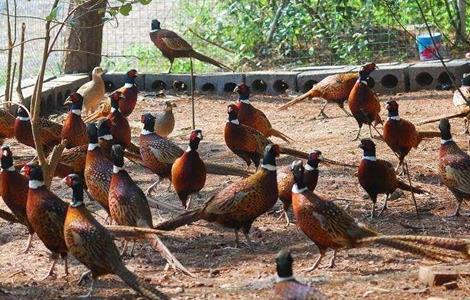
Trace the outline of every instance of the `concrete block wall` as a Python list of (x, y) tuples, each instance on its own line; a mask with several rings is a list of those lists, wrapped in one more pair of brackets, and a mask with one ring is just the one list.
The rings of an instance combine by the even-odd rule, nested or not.
[[(436, 89), (439, 85), (446, 84), (450, 84), (451, 80), (440, 62), (432, 61), (424, 62), (417, 63), (409, 67), (409, 73), (410, 91), (416, 91), (426, 89)], [(470, 71), (470, 65), (468, 60), (451, 60), (446, 62), (446, 64), (453, 77), (459, 85), (463, 74)]]
[(288, 90), (293, 91), (297, 91), (297, 77), (300, 72), (278, 71), (264, 71), (262, 72), (250, 72), (245, 74), (245, 81), (248, 86), (250, 86), (252, 93), (264, 93), (274, 95), (285, 94)]
[(297, 82), (298, 92), (304, 93), (311, 89), (314, 85), (322, 80), (326, 77), (332, 75), (340, 73), (350, 72), (354, 67), (352, 66), (345, 66), (347, 67), (331, 68), (327, 68), (309, 69), (297, 75)]

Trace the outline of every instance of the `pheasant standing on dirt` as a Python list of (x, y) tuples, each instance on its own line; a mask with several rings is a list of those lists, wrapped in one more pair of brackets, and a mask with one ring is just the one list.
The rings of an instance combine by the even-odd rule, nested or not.
[(211, 64), (222, 69), (232, 71), (231, 68), (194, 50), (190, 44), (177, 34), (174, 32), (166, 29), (162, 29), (160, 23), (157, 19), (153, 19), (151, 25), (151, 30), (149, 34), (150, 38), (155, 45), (170, 62), (170, 67), (168, 73), (171, 73), (173, 63), (175, 58), (194, 58), (203, 62)]
[[(52, 151), (53, 147), (61, 142), (61, 135), (63, 127), (62, 125), (43, 118), (41, 118), (36, 122), (38, 122), (39, 130), (44, 148), (44, 151), (46, 156)], [(19, 107), (17, 112), (17, 116), (15, 122), (14, 130), (17, 141), (32, 148), (36, 149), (33, 137), (31, 125), (31, 121), (27, 112), (23, 107)]]
[(150, 287), (125, 267), (118, 250), (111, 235), (90, 213), (86, 208), (83, 201), (83, 185), (79, 176), (72, 174), (65, 179), (67, 185), (71, 187), (73, 191), (72, 203), (69, 208), (65, 219), (64, 232), (65, 242), (71, 254), (79, 261), (87, 267), (90, 271), (83, 273), (80, 279), (79, 283), (83, 282), (90, 274), (92, 279), (90, 290), (86, 297), (90, 298), (92, 295), (94, 284), (98, 277), (108, 274), (116, 274), (129, 286), (143, 296), (150, 299), (169, 299), (166, 295), (154, 288)]
[(155, 115), (156, 119), (155, 124), (155, 133), (163, 137), (167, 137), (173, 132), (175, 124), (175, 118), (173, 112), (173, 108), (174, 104), (169, 101), (165, 101), (165, 108), (163, 112), (157, 112)]
[(453, 102), (454, 106), (458, 108), (460, 112), (468, 111), (467, 112), (467, 113), (464, 118), (464, 125), (465, 131), (464, 129), (464, 134), (468, 134), (469, 132), (470, 121), (469, 123), (470, 114), (469, 111), (468, 113), (469, 104), (467, 101), (470, 101), (470, 74), (464, 74), (464, 76), (461, 81), (461, 85), (460, 90), (466, 98), (467, 100), (464, 99), (458, 90), (454, 91), (453, 98)]
[(379, 115), (381, 107), (377, 96), (372, 89), (368, 87), (368, 80), (370, 73), (374, 71), (377, 66), (373, 63), (362, 66), (359, 72), (359, 77), (351, 91), (348, 98), (348, 102), (349, 108), (359, 127), (355, 140), (359, 139), (363, 124), (369, 125), (370, 138), (372, 138), (371, 126), (374, 122), (375, 125), (383, 123)]
[(28, 195), (28, 179), (17, 171), (14, 166), (12, 151), (9, 146), (4, 145), (1, 149), (2, 150), (0, 158), (1, 162), (0, 177), (0, 195), (6, 205), (21, 224), (27, 227), (29, 234), (27, 245), (23, 252), (25, 253), (29, 250), (34, 232), (33, 228), (28, 220), (26, 210)]
[(88, 144), (88, 137), (86, 131), (86, 126), (81, 117), (81, 113), (83, 102), (83, 98), (78, 92), (74, 92), (67, 98), (64, 104), (71, 104), (70, 109), (63, 123), (63, 128), (61, 134), (61, 138), (67, 141), (65, 147), (69, 149), (74, 147)]
[(175, 218), (155, 226), (156, 229), (165, 230), (173, 230), (177, 228), (194, 222), (202, 219), (211, 222), (216, 222), (225, 227), (231, 228), (235, 230), (237, 247), (239, 244), (238, 233), (241, 229), (246, 238), (249, 246), (252, 250), (252, 244), (248, 234), (253, 222), (261, 215), (265, 213), (273, 207), (278, 198), (278, 194), (276, 176), (276, 157), (280, 156), (279, 146), (271, 144), (266, 147), (261, 168), (254, 174), (249, 177), (229, 185), (210, 198), (201, 208), (194, 209)]
[[(171, 174), (172, 166), (176, 159), (182, 156), (184, 152), (178, 145), (166, 138), (160, 136), (154, 132), (155, 124), (155, 117), (150, 114), (143, 114), (141, 120), (144, 125), (143, 129), (141, 133), (139, 142), (141, 155), (144, 166), (159, 176), (158, 181), (157, 181), (147, 189), (146, 194), (149, 195), (155, 190), (158, 183), (164, 179), (170, 179), (170, 184), (169, 189), (171, 186)], [(221, 175), (230, 175), (246, 177), (250, 174), (247, 171), (219, 164), (205, 162), (206, 172), (210, 174)]]
[(413, 123), (404, 119), (400, 118), (398, 110), (399, 104), (395, 101), (388, 101), (386, 107), (388, 111), (388, 119), (385, 123), (383, 129), (383, 139), (387, 144), (399, 157), (399, 163), (396, 168), (397, 171), (401, 165), (403, 167), (403, 161), (412, 148), (417, 148), (421, 141), (426, 138), (440, 137), (440, 133), (437, 131), (417, 131)]
[[(111, 154), (113, 163), (113, 172), (110, 184), (108, 202), (111, 218), (119, 225), (151, 228), (153, 227), (151, 211), (145, 195), (138, 185), (135, 183), (124, 168), (124, 150), (120, 145), (116, 144), (112, 148)], [(122, 254), (126, 253), (127, 244), (127, 240), (124, 244)], [(135, 244), (134, 240), (130, 254), (132, 256)]]
[(96, 111), (101, 101), (104, 97), (105, 93), (105, 84), (103, 80), (102, 76), (106, 72), (100, 67), (95, 67), (92, 72), (92, 80), (86, 83), (80, 87), (76, 92), (83, 96), (83, 105), (85, 112), (87, 116)]
[(301, 283), (295, 279), (292, 268), (293, 260), (290, 251), (282, 250), (277, 254), (276, 261), (277, 278), (274, 288), (275, 299), (284, 300), (326, 300), (329, 298), (316, 288)]
[(350, 116), (349, 112), (344, 107), (344, 103), (348, 98), (350, 93), (358, 78), (357, 72), (351, 72), (347, 73), (343, 73), (327, 76), (319, 82), (314, 85), (309, 91), (302, 95), (297, 97), (278, 108), (280, 111), (287, 108), (306, 99), (317, 98), (317, 97), (326, 100), (320, 111), (318, 116), (322, 115), (323, 117), (328, 118), (324, 111), (327, 105), (335, 103), (349, 116)]
[(119, 101), (124, 101), (124, 96), (121, 92), (117, 91), (110, 95), (111, 105), (111, 111), (107, 118), (109, 123), (111, 133), (115, 143), (121, 145), (125, 149), (129, 147), (131, 143), (131, 129), (129, 123), (127, 119), (121, 112), (119, 108)]
[(178, 158), (177, 158), (173, 164), (171, 172), (172, 178), (171, 180), (178, 196), (184, 208), (189, 209), (192, 198), (195, 194), (199, 194), (200, 190), (204, 187), (206, 180), (206, 168), (204, 163), (200, 157), (197, 151), (200, 142), (203, 138), (202, 131), (198, 129), (193, 131), (190, 136), (188, 149)]
[(45, 278), (53, 275), (55, 266), (59, 255), (65, 260), (65, 274), (68, 275), (68, 268), (67, 257), (68, 249), (65, 243), (64, 236), (64, 223), (67, 211), (68, 205), (52, 192), (45, 186), (41, 167), (37, 165), (27, 164), (22, 170), (26, 177), (29, 177), (29, 188), (26, 209), (28, 219), (31, 226), (39, 238), (52, 253), (53, 262), (50, 269)]
[(238, 119), (240, 123), (253, 128), (259, 131), (267, 137), (274, 136), (279, 138), (289, 143), (291, 139), (287, 136), (281, 132), (273, 128), (269, 120), (263, 112), (252, 105), (249, 100), (250, 92), (249, 87), (245, 83), (241, 83), (235, 88), (234, 92), (239, 93), (239, 98), (237, 103), (238, 113)]
[(15, 118), (11, 113), (4, 109), (0, 109), (0, 145), (3, 145), (5, 139), (12, 138), (15, 136), (14, 128), (15, 124)]
[(370, 229), (361, 223), (357, 223), (354, 219), (332, 201), (324, 199), (309, 190), (303, 183), (304, 168), (301, 161), (295, 161), (292, 166), (295, 182), (292, 191), (292, 204), (297, 225), (307, 237), (315, 243), (319, 250), (320, 254), (310, 271), (317, 268), (328, 249), (332, 249), (334, 253), (329, 265), (333, 268), (336, 255), (336, 251), (343, 248), (354, 248), (376, 243), (403, 251), (408, 252), (435, 259), (442, 260), (446, 257), (453, 257), (462, 255), (468, 259), (470, 255), (470, 241), (463, 239), (452, 239), (428, 236), (386, 236)]
[(456, 198), (457, 202), (457, 208), (452, 216), (460, 216), (460, 210), (462, 201), (470, 199), (470, 157), (466, 152), (461, 150), (457, 144), (452, 140), (451, 127), (448, 119), (442, 119), (439, 124), (439, 128), (441, 133), (441, 145), (439, 151), (439, 172), (443, 182)]
[(108, 200), (109, 188), (112, 176), (113, 164), (102, 152), (98, 142), (97, 129), (95, 124), (87, 124), (87, 130), (89, 141), (84, 174), (85, 181), (90, 197), (101, 205), (109, 215), (109, 207)]
[[(398, 179), (392, 164), (387, 161), (378, 159), (376, 157), (376, 147), (373, 141), (369, 139), (362, 139), (358, 147), (363, 150), (363, 156), (358, 169), (358, 178), (360, 184), (369, 195), (373, 204), (371, 212), (371, 219), (375, 217), (375, 208), (378, 194), (385, 194), (386, 196), (384, 204), (378, 215), (379, 217), (386, 208), (387, 210), (387, 202), (391, 194), (398, 188), (416, 193), (425, 193), (421, 189), (412, 187)], [(419, 215), (417, 207), (415, 205), (416, 213)]]
[[(277, 174), (278, 189), (279, 193), (279, 198), (283, 204), (284, 215), (289, 226), (290, 220), (288, 215), (288, 211), (292, 204), (292, 187), (294, 183), (294, 177), (291, 171), (291, 166), (289, 165), (278, 169)], [(321, 161), (323, 161), (323, 157), (321, 151), (317, 150), (313, 150), (309, 155), (305, 167), (306, 172), (304, 174), (304, 183), (312, 193), (315, 189), (318, 181), (319, 170), (318, 172), (318, 166)]]
[[(261, 157), (262, 158), (264, 149), (268, 145), (273, 143), (260, 132), (253, 128), (240, 123), (238, 116), (239, 110), (237, 106), (232, 104), (227, 107), (228, 119), (224, 131), (224, 137), (227, 147), (236, 155), (243, 159), (249, 167), (253, 161), (256, 168), (258, 168)], [(300, 158), (307, 157), (307, 153), (284, 147), (280, 147), (281, 153), (295, 156)]]

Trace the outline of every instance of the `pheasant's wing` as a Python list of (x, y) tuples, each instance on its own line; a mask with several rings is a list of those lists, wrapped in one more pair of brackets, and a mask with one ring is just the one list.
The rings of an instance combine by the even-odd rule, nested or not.
[(159, 162), (171, 164), (185, 152), (178, 146), (178, 145), (171, 141), (166, 139), (162, 139), (151, 146), (150, 145), (150, 149), (152, 153)]
[(443, 175), (444, 176), (444, 180), (448, 186), (465, 193), (470, 193), (470, 157), (466, 154), (462, 152), (461, 154), (448, 155), (442, 159), (442, 163), (445, 167)]
[(87, 145), (83, 145), (75, 147), (74, 147), (70, 149), (65, 149), (62, 154), (60, 159), (60, 163), (67, 165), (74, 165), (77, 161), (81, 161), (86, 157), (87, 149)]
[(272, 144), (272, 141), (271, 141), (267, 138), (259, 131), (251, 127), (245, 126), (245, 128), (248, 132), (248, 136), (250, 136), (256, 144), (256, 150), (259, 154), (263, 155), (265, 147), (270, 144)]
[(3, 135), (8, 138), (12, 138), (14, 135), (14, 129), (15, 117), (11, 114), (5, 110), (1, 109), (0, 110), (0, 136)]
[(206, 203), (204, 211), (210, 214), (223, 214), (231, 212), (235, 208), (243, 201), (248, 198), (255, 195), (257, 192), (254, 186), (250, 185), (246, 180), (243, 180), (232, 184), (220, 191), (215, 195)]
[(52, 121), (45, 119), (41, 118), (38, 122), (38, 126), (39, 125), (41, 129), (41, 133), (46, 135), (50, 140), (57, 139), (61, 140), (60, 139), (61, 134), (63, 127), (62, 125)]
[(181, 37), (173, 31), (165, 30), (162, 34), (162, 41), (165, 43), (166, 47), (167, 47), (175, 51), (191, 51), (193, 50), (192, 46)]

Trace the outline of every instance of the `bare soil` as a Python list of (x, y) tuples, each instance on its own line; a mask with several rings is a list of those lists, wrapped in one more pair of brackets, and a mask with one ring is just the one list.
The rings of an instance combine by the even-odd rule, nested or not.
[[(137, 243), (134, 257), (126, 257), (125, 262), (131, 270), (176, 299), (271, 299), (275, 270), (274, 257), (280, 249), (289, 248), (293, 251), (295, 272), (299, 280), (315, 285), (333, 299), (426, 299), (432, 296), (450, 299), (462, 299), (470, 297), (470, 280), (459, 279), (457, 289), (447, 290), (442, 287), (427, 287), (417, 280), (417, 272), (420, 265), (435, 265), (440, 263), (390, 249), (375, 247), (339, 251), (335, 268), (327, 268), (328, 258), (323, 262), (321, 268), (311, 272), (305, 272), (313, 263), (318, 251), (314, 244), (293, 224), (287, 227), (277, 213), (269, 213), (260, 217), (254, 224), (251, 236), (257, 246), (253, 254), (245, 247), (234, 249), (234, 233), (215, 224), (209, 224), (203, 221), (164, 234), (162, 239), (179, 260), (198, 277), (192, 278), (166, 268), (164, 260), (145, 243)], [(410, 195), (406, 193), (389, 204), (389, 208), (379, 219), (368, 221), (371, 203), (358, 183), (355, 169), (322, 165), (317, 192), (336, 201), (354, 217), (382, 232), (393, 234), (423, 234), (470, 238), (470, 222), (468, 217), (446, 218), (455, 208), (456, 200), (440, 182), (437, 170), (439, 139), (424, 141), (417, 149), (412, 150), (408, 158), (413, 181), (429, 193), (416, 197), (422, 218), (417, 220)], [(48, 251), (35, 236), (30, 253), (20, 254), (27, 240), (26, 229), (19, 225), (2, 222), (0, 233), (0, 299), (41, 299), (72, 298), (86, 293), (89, 287), (76, 285), (79, 275), (87, 269), (71, 257), (70, 276), (63, 277), (63, 263), (58, 264), (57, 277), (41, 281), (41, 277), (47, 272), (50, 263)], [(354, 139), (357, 128), (355, 120), (345, 116), (343, 111), (333, 105), (328, 107), (326, 112), (332, 119), (313, 120), (322, 104), (318, 101), (306, 101), (286, 111), (275, 110), (286, 97), (267, 97), (254, 95), (251, 101), (266, 113), (274, 126), (294, 139), (293, 147), (307, 151), (319, 148), (327, 158), (358, 165), (362, 154)], [(237, 98), (233, 95), (223, 97), (198, 96), (196, 102), (197, 126), (204, 130), (204, 139), (200, 146), (200, 154), (208, 161), (225, 163), (244, 168), (244, 163), (224, 146), (223, 130), (226, 119), (226, 105)], [(401, 116), (413, 122), (455, 111), (451, 101), (451, 93), (432, 91), (380, 97), (384, 101), (390, 99), (399, 100)], [(177, 123), (172, 139), (185, 148), (191, 124), (190, 103), (187, 96), (159, 98), (149, 95), (142, 95), (142, 100), (131, 117), (134, 137), (137, 138), (141, 127), (139, 121), (141, 112), (161, 110), (163, 100), (173, 99), (177, 105), (175, 112)], [(137, 295), (116, 276), (105, 276), (96, 285), (94, 296), (102, 298), (135, 299)], [(202, 198), (195, 205), (201, 204), (211, 195), (228, 183), (239, 179), (235, 177), (223, 177), (209, 176)], [(127, 169), (144, 190), (156, 179), (154, 175), (128, 161)], [(463, 135), (463, 120), (452, 120), (454, 138), (465, 150), (468, 145), (468, 136)], [(181, 205), (175, 194), (167, 191), (167, 182), (158, 187), (158, 198), (176, 206)], [(382, 141), (376, 141), (378, 145), (378, 156), (395, 164), (398, 160)], [(61, 186), (60, 180), (54, 180), (53, 191), (65, 199), (70, 197), (71, 191)], [(33, 151), (10, 140), (17, 156), (33, 155)], [(87, 201), (87, 207), (97, 214), (97, 219), (104, 222), (104, 213), (97, 204)], [(153, 210), (154, 223), (170, 217), (176, 213)], [(437, 130), (437, 123), (419, 127), (428, 130)], [(283, 156), (277, 164), (285, 165), (293, 160)], [(462, 205), (462, 212), (470, 212), (470, 202)], [(368, 136), (368, 130), (364, 127), (363, 136)], [(2, 201), (0, 207), (7, 210)], [(386, 118), (385, 108), (381, 115)]]

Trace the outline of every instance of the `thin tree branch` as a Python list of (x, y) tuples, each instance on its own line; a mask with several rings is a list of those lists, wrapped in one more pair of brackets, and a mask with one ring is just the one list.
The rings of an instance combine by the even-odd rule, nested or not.
[(22, 90), (22, 79), (23, 73), (24, 53), (24, 49), (25, 33), (26, 27), (25, 23), (22, 23), (21, 33), (20, 40), (21, 45), (20, 48), (20, 53), (18, 67), (18, 80), (16, 89), (17, 95), (21, 104), (24, 104), (25, 102), (24, 96)]
[(10, 47), (10, 46), (6, 48), (0, 48), (0, 52), (3, 52), (11, 50), (26, 43), (27, 43), (38, 40), (43, 40), (46, 38), (44, 37), (39, 37), (37, 38), (33, 38), (22, 42), (17, 44)]
[(218, 44), (207, 39), (203, 37), (194, 31), (190, 28), (188, 28), (188, 31), (194, 35), (198, 38), (204, 41), (221, 49), (227, 52), (233, 53), (235, 54), (236, 52), (230, 49)]

